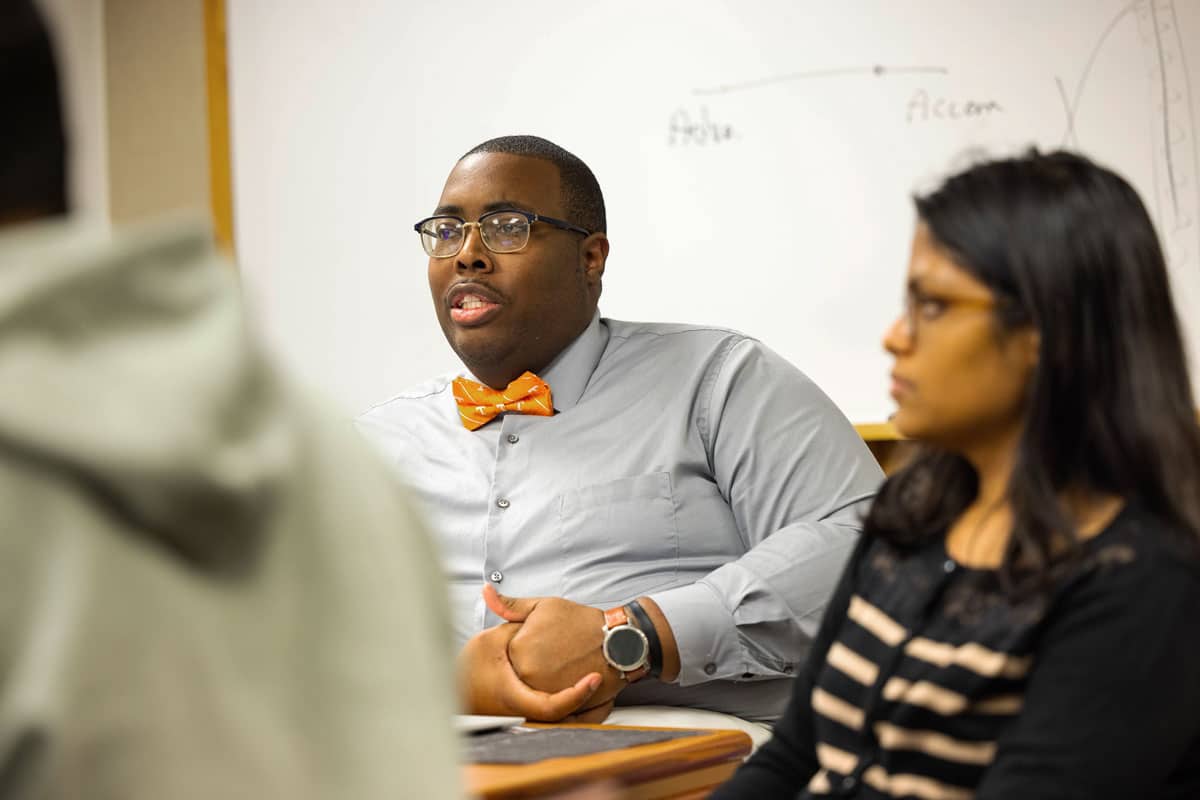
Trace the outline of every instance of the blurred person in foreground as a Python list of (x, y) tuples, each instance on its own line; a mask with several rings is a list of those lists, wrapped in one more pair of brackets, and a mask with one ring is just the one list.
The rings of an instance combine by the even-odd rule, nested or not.
[(55, 61), (47, 32), (30, 3), (5, 1), (0, 10), (0, 293), (0, 798), (440, 798), (460, 795), (450, 719), (453, 703), (449, 618), (439, 571), (416, 518), (353, 432), (295, 390), (267, 362), (246, 329), (233, 271), (216, 256), (206, 227), (179, 219), (113, 235), (70, 219), (65, 188), (65, 153)]
[(887, 331), (883, 345), (894, 358), (891, 392), (897, 403), (896, 428), (924, 445), (923, 453), (881, 488), (776, 735), (714, 797), (974, 798), (978, 800), (1200, 798), (1200, 429), (1162, 250), (1145, 208), (1126, 180), (1076, 154), (1036, 153), (979, 164), (918, 199), (904, 311)]

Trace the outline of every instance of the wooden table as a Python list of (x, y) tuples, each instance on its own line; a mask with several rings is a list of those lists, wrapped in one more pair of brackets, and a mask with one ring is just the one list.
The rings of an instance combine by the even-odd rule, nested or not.
[[(751, 751), (751, 739), (746, 733), (734, 730), (711, 730), (699, 735), (580, 756), (551, 759), (524, 765), (472, 764), (465, 766), (465, 781), (470, 795), (489, 799), (502, 798), (537, 797), (578, 787), (585, 783), (614, 778), (624, 786), (628, 800), (650, 800), (660, 798), (688, 799), (701, 798), (730, 776)], [(635, 728), (627, 726), (572, 725), (563, 727), (613, 729), (654, 730), (658, 728)]]

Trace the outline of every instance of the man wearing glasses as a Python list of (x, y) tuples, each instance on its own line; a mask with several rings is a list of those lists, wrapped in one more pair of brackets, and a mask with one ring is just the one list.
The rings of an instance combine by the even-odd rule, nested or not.
[[(493, 139), (471, 150), (453, 167), (433, 215), (414, 225), (426, 253), (435, 315), (466, 370), (427, 382), (366, 412), (359, 424), (399, 465), (422, 499), (450, 576), (469, 711), (544, 719), (603, 720), (617, 704), (691, 707), (769, 724), (781, 714), (790, 692), (790, 678), (803, 657), (859, 528), (859, 519), (882, 476), (855, 429), (810, 380), (759, 342), (734, 332), (705, 326), (631, 323), (602, 318), (597, 310), (609, 248), (601, 190), (587, 165), (543, 138), (521, 136)], [(722, 720), (633, 715), (618, 708), (614, 721), (721, 726)]]

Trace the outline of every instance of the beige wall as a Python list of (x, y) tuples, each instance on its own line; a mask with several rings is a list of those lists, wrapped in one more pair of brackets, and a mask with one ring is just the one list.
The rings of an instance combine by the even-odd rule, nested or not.
[(103, 0), (109, 211), (113, 224), (130, 222), (165, 211), (186, 208), (209, 210), (209, 186), (203, 0)]

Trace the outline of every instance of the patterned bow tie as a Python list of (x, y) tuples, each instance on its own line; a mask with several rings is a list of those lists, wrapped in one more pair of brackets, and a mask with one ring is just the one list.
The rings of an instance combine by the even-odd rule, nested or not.
[(463, 425), (469, 430), (476, 430), (504, 412), (512, 412), (545, 416), (553, 415), (551, 391), (547, 384), (531, 372), (526, 371), (502, 391), (498, 391), (482, 384), (460, 377), (453, 380), (453, 391)]

